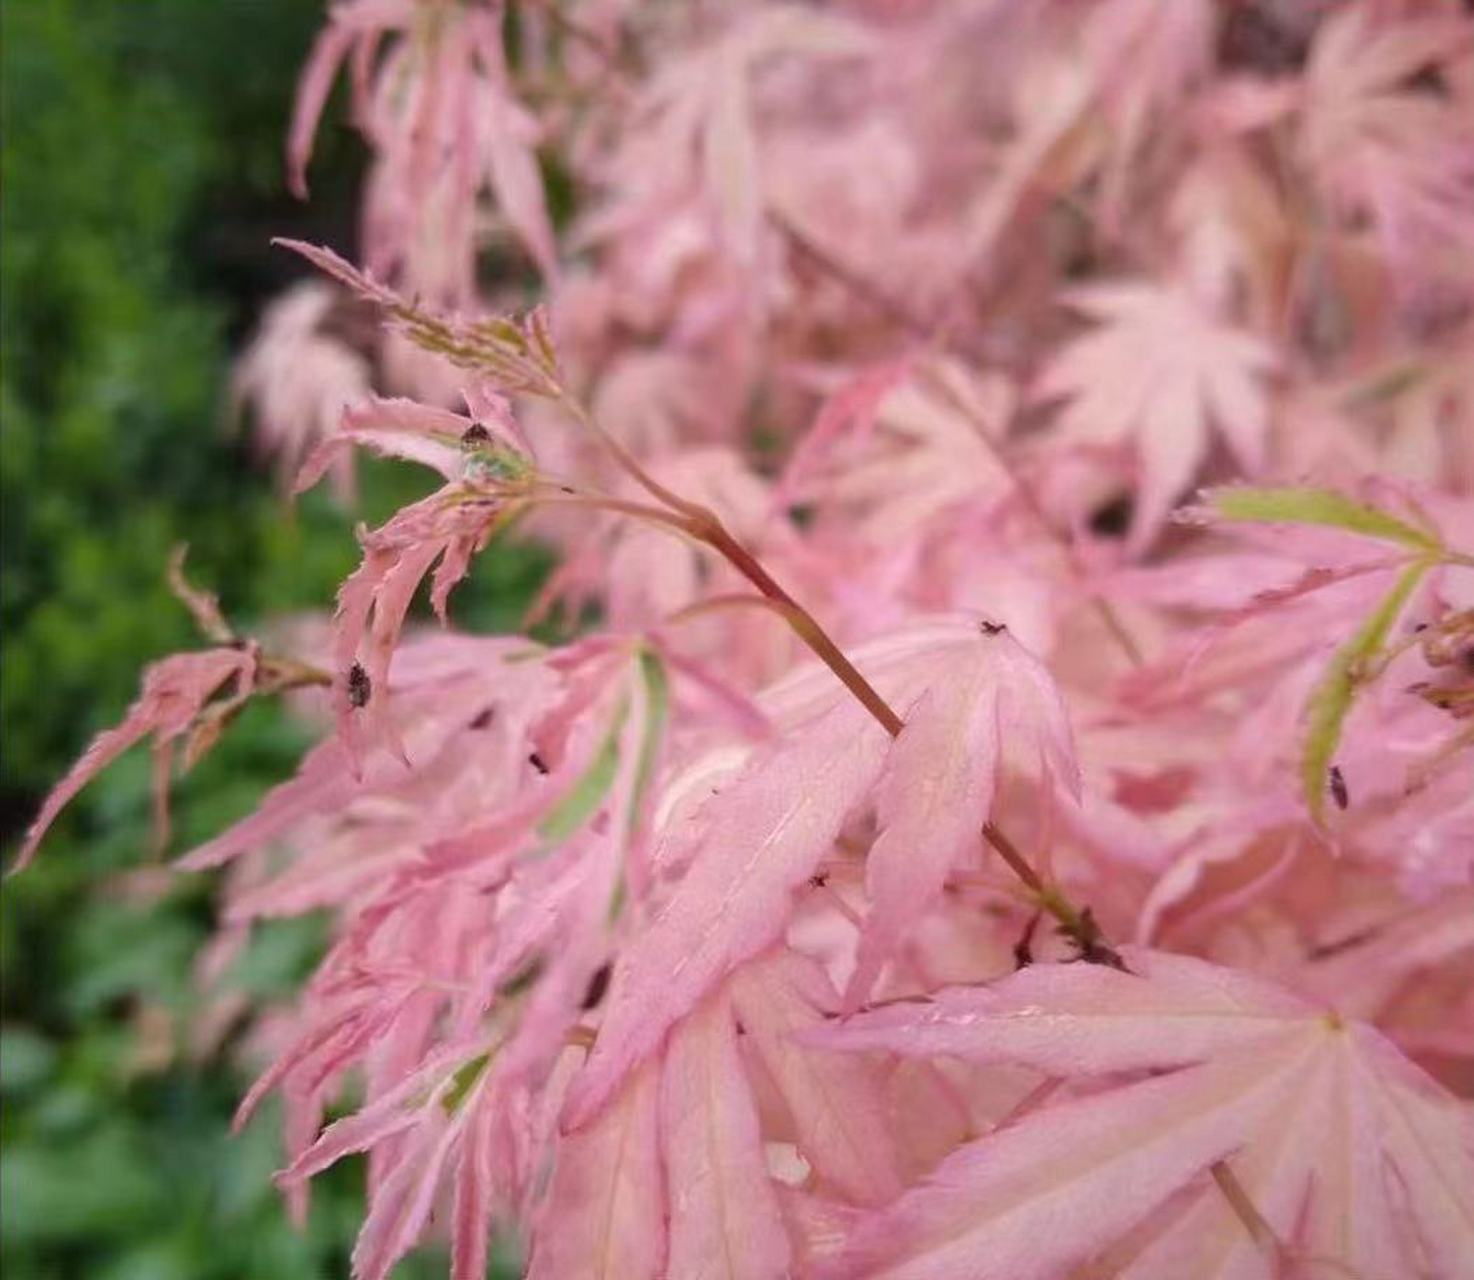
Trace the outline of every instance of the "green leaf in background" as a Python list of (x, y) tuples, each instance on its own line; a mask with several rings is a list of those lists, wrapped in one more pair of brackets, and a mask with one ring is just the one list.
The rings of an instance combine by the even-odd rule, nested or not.
[[(324, 16), (321, 0), (7, 0), (0, 12), (0, 92), (7, 129), (0, 165), (0, 416), (0, 725), (0, 810), (9, 855), (42, 796), (99, 727), (117, 721), (148, 662), (201, 641), (164, 582), (170, 548), (189, 542), (191, 579), (217, 592), (233, 621), (247, 628), (286, 611), (324, 608), (358, 556), (353, 519), (378, 520), (424, 485), (412, 468), (365, 464), (362, 510), (346, 514), (315, 493), (289, 511), (221, 413), (231, 354), (271, 296), (307, 270), (269, 247), (276, 233), (352, 248), (362, 149), (330, 112), (314, 166), (311, 205), (288, 197), (281, 178), (282, 145), (298, 69)], [(243, 1058), (240, 1028), (202, 1062), (189, 1058), (184, 1041), (202, 1001), (191, 976), (193, 958), (214, 929), (213, 878), (173, 876), (149, 862), (148, 752), (138, 750), (115, 764), (67, 810), (35, 864), (0, 895), (0, 969), (6, 1017), (0, 1029), (0, 1273), (8, 1280), (311, 1280), (343, 1277), (363, 1209), (362, 1171), (352, 1160), (316, 1179), (306, 1231), (290, 1226), (270, 1177), (281, 1166), (280, 1117), (272, 1106), (234, 1138), (228, 1120), (256, 1065)], [(308, 735), (277, 706), (253, 706), (176, 790), (176, 851), (221, 830), (292, 770)], [(458, 622), (481, 631), (513, 627), (547, 567), (546, 554), (504, 544), (488, 551), (452, 602)], [(317, 959), (324, 922), (306, 918), (260, 928), (226, 979), (258, 1000), (283, 997)], [(445, 1276), (445, 1259), (428, 1250), (400, 1266), (398, 1280)], [(518, 1274), (505, 1252), (491, 1274)]]
[(1416, 527), (1378, 508), (1358, 502), (1332, 490), (1309, 488), (1264, 488), (1245, 486), (1232, 486), (1209, 491), (1206, 496), (1209, 513), (1220, 519), (1238, 522), (1291, 523), (1333, 527), (1399, 544), (1421, 553), (1441, 550), (1441, 544), (1435, 533)]

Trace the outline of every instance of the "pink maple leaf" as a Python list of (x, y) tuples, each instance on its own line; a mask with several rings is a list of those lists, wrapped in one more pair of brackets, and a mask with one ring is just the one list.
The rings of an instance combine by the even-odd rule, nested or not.
[[(627, 1070), (655, 1049), (665, 1032), (735, 967), (782, 937), (795, 891), (813, 872), (851, 814), (866, 807), (874, 784), (890, 766), (912, 777), (936, 748), (932, 735), (918, 735), (918, 744), (889, 754), (887, 734), (842, 689), (827, 668), (802, 670), (768, 691), (762, 704), (789, 733), (753, 758), (686, 826), (666, 829), (655, 859), (689, 865), (685, 875), (660, 905), (647, 928), (620, 957), (606, 1016), (586, 1068), (570, 1087), (567, 1123), (575, 1128), (589, 1121)], [(978, 671), (996, 660), (1000, 677), (1011, 671), (1013, 691), (985, 700), (977, 718), (976, 750), (962, 753), (941, 786), (908, 796), (904, 778), (893, 791), (892, 824), (904, 818), (908, 800), (927, 811), (913, 832), (955, 802), (966, 824), (984, 821), (987, 799), (978, 778), (988, 778), (999, 713), (1041, 725), (1032, 749), (1042, 751), (1060, 777), (1073, 779), (1074, 766), (1063, 714), (1039, 668), (1008, 638), (972, 621), (949, 616), (899, 631), (858, 650), (859, 661), (884, 694), (907, 706), (930, 694), (939, 707), (971, 707), (968, 697), (989, 687)], [(951, 823), (915, 873), (884, 873), (887, 889), (899, 881), (909, 890), (898, 916), (882, 915), (882, 948), (919, 915), (958, 851)], [(993, 654), (993, 642), (1002, 640), (1003, 656)]]
[(732, 1001), (752, 1046), (787, 1109), (797, 1149), (808, 1160), (820, 1179), (843, 1197), (858, 1204), (877, 1205), (892, 1199), (900, 1190), (900, 1159), (896, 1142), (887, 1125), (884, 1079), (873, 1065), (857, 1057), (814, 1048), (801, 1042), (803, 1034), (823, 1025), (839, 1008), (839, 997), (822, 966), (798, 952), (782, 949), (744, 965), (732, 978)]
[(1258, 338), (1219, 319), (1188, 294), (1175, 288), (1138, 281), (1081, 287), (1063, 294), (1064, 302), (1095, 320), (1097, 327), (1059, 350), (1040, 373), (1034, 392), (1038, 398), (1067, 400), (1056, 422), (1063, 440), (1073, 444), (1130, 445), (1141, 476), (1132, 540), (1140, 547), (1152, 537), (1207, 455), (1213, 425), (1245, 472), (1256, 473), (1266, 461), (1269, 415), (1262, 379), (1276, 364), (1272, 350)]
[(483, 191), (494, 193), (509, 223), (546, 276), (556, 275), (556, 250), (535, 153), (540, 127), (513, 96), (496, 6), (478, 3), (444, 9), (410, 0), (337, 0), (302, 74), (287, 149), (289, 183), (299, 196), (306, 195), (306, 173), (317, 125), (340, 65), (350, 63), (353, 120), (377, 152), (364, 213), (366, 258), (375, 271), (400, 277), (437, 300), (462, 306), (475, 296), (476, 202)]
[[(232, 414), (238, 418), (249, 409), (253, 422), (253, 445), (262, 453), (275, 456), (283, 490), (288, 487), (312, 448), (336, 433), (345, 407), (367, 396), (372, 379), (368, 357), (328, 330), (328, 323), (339, 300), (338, 293), (323, 281), (309, 280), (293, 286), (267, 308), (251, 340), (238, 359), (231, 380)], [(342, 501), (353, 495), (353, 470), (345, 458), (333, 458), (331, 472), (335, 495)]]
[[(921, 1278), (1041, 1280), (1094, 1257), (1143, 1225), (1118, 1275), (1273, 1275), (1277, 1257), (1364, 1275), (1459, 1275), (1474, 1247), (1474, 1125), (1466, 1108), (1411, 1065), (1377, 1032), (1246, 976), (1183, 957), (1128, 949), (1129, 973), (1091, 965), (1037, 966), (988, 987), (943, 992), (927, 1002), (880, 1009), (810, 1037), (828, 1046), (1025, 1064), (1055, 1076), (1148, 1074), (1046, 1106), (956, 1150), (926, 1181), (862, 1224), (827, 1274)], [(1207, 1172), (1224, 1161), (1260, 1220), (1247, 1226)]]
[(575, 1134), (563, 1137), (527, 1280), (562, 1280), (569, 1276), (587, 1276), (597, 1280), (657, 1280), (664, 1275), (666, 1240), (663, 1169), (659, 1141), (660, 1077), (657, 1064), (649, 1063), (629, 1077), (619, 1095), (595, 1122)]
[(478, 399), (482, 411), (468, 417), (403, 399), (366, 398), (345, 410), (334, 434), (317, 446), (307, 458), (295, 480), (294, 489), (300, 493), (316, 484), (344, 453), (355, 446), (367, 448), (381, 456), (411, 460), (439, 472), (448, 481), (477, 477), (478, 469), (501, 468), (508, 471), (529, 466), (530, 450), (503, 398), (484, 392)]
[(996, 776), (1005, 750), (1079, 796), (1079, 773), (1065, 707), (1046, 669), (1005, 631), (990, 635), (985, 629), (979, 640), (938, 658), (947, 663), (907, 716), (876, 798), (881, 833), (866, 857), (866, 885), (872, 908), (860, 940), (856, 967), (845, 993), (845, 1006), (852, 1011), (868, 994), (884, 961), (938, 895), (948, 874), (966, 849), (977, 845), (991, 813)]
[(1450, 96), (1415, 85), (1414, 78), (1430, 69), (1456, 76), (1459, 62), (1467, 62), (1473, 36), (1467, 23), (1444, 11), (1392, 21), (1380, 20), (1372, 3), (1342, 5), (1318, 31), (1305, 72), (1301, 139), (1306, 163), (1347, 223), (1370, 216), (1377, 235), (1401, 272), (1436, 279), (1438, 269), (1465, 272), (1474, 241), (1468, 210), (1474, 191), (1474, 121), (1469, 114), (1467, 92)]
[(663, 1151), (670, 1196), (670, 1248), (667, 1274), (728, 1280), (779, 1280), (788, 1274), (789, 1247), (766, 1162), (756, 1108), (747, 1085), (730, 1005), (724, 993), (716, 993), (672, 1034), (662, 1069), (661, 1123)]
[(766, 948), (781, 935), (793, 892), (809, 875), (882, 768), (887, 740), (883, 731), (854, 706), (841, 702), (809, 727), (802, 740), (771, 749), (703, 811), (708, 830), (719, 835), (700, 854), (639, 939), (622, 955), (611, 990), (607, 1012), (588, 1064), (570, 1088), (568, 1124), (576, 1128), (592, 1119), (630, 1068), (653, 1051), (668, 1028), (743, 959)]
[(154, 776), (156, 805), (162, 805), (166, 796), (174, 742), (189, 730), (211, 697), (229, 680), (236, 679), (244, 692), (254, 679), (256, 656), (252, 649), (220, 648), (200, 652), (174, 655), (146, 669), (142, 691), (120, 724), (99, 734), (46, 799), (27, 831), (12, 873), (28, 866), (45, 834), (65, 806), (88, 782), (128, 749), (150, 735), (154, 736)]

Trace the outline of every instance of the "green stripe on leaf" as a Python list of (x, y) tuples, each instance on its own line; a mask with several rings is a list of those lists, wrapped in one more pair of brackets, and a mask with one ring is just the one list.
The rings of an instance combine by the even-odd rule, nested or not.
[(553, 844), (559, 843), (573, 835), (592, 817), (604, 800), (617, 774), (619, 762), (619, 739), (628, 706), (623, 706), (590, 764), (574, 786), (547, 814), (538, 827), (538, 833)]
[(648, 649), (642, 649), (639, 655), (639, 663), (646, 694), (646, 713), (644, 731), (637, 762), (630, 819), (632, 826), (638, 819), (643, 799), (652, 780), (669, 710), (669, 681), (664, 664), (658, 654)]
[(1331, 490), (1305, 488), (1237, 487), (1210, 490), (1206, 496), (1209, 511), (1218, 518), (1231, 521), (1304, 524), (1333, 527), (1398, 544), (1423, 553), (1442, 551), (1442, 543), (1435, 533), (1415, 526), (1378, 508), (1361, 503)]
[(458, 1110), (489, 1064), (491, 1056), (489, 1051), (478, 1055), (465, 1063), (455, 1072), (450, 1084), (440, 1101), (443, 1108), (448, 1115), (452, 1115)]
[(1307, 805), (1317, 822), (1322, 819), (1328, 770), (1360, 684), (1365, 680), (1368, 668), (1382, 652), (1388, 634), (1418, 584), (1435, 561), (1425, 557), (1408, 566), (1352, 639), (1338, 649), (1306, 704), (1308, 731), (1301, 763), (1302, 784)]

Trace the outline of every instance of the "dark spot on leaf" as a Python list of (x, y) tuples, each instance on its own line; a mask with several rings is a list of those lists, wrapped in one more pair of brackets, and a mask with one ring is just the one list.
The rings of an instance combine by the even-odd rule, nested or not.
[(1219, 39), (1219, 56), (1227, 67), (1245, 69), (1268, 75), (1277, 75), (1298, 70), (1304, 64), (1310, 44), (1301, 23), (1290, 25), (1279, 18), (1273, 6), (1260, 0), (1245, 0), (1228, 8)]
[(605, 963), (592, 975), (580, 1006), (581, 1010), (586, 1011), (594, 1008), (602, 1001), (608, 989), (612, 974), (612, 967), (611, 963)]
[(1091, 908), (1087, 906), (1081, 912), (1078, 922), (1072, 926), (1063, 924), (1057, 931), (1072, 943), (1077, 950), (1071, 961), (1107, 966), (1126, 972), (1130, 971), (1120, 954), (1106, 942)]
[(539, 774), (546, 776), (550, 771), (548, 766), (538, 752), (534, 751), (528, 757), (529, 762)]
[(1405, 79), (1404, 85), (1406, 89), (1436, 97), (1447, 98), (1450, 92), (1448, 82), (1441, 68), (1436, 63), (1430, 62)]
[(495, 718), (495, 708), (489, 707), (480, 712), (467, 726), (472, 730), (483, 730), (489, 727)]
[(1124, 538), (1129, 531), (1134, 515), (1134, 503), (1130, 494), (1122, 493), (1093, 510), (1088, 522), (1090, 530), (1099, 538)]
[(991, 636), (997, 635), (1007, 630), (1006, 624), (993, 622), (986, 620), (982, 620), (979, 625), (981, 632), (986, 635)]
[(367, 705), (372, 695), (372, 681), (366, 670), (360, 662), (354, 662), (347, 675), (346, 688), (348, 702), (354, 709), (360, 709)]
[(1329, 770), (1328, 779), (1330, 793), (1338, 809), (1345, 810), (1349, 803), (1349, 792), (1342, 772), (1338, 766), (1332, 765)]
[(1022, 935), (1013, 947), (1013, 953), (1017, 970), (1030, 965), (1034, 962), (1032, 943), (1035, 931), (1040, 919), (1040, 913), (1036, 912), (1029, 920)]
[(1313, 946), (1308, 951), (1307, 958), (1314, 960), (1322, 959), (1341, 954), (1369, 941), (1379, 933), (1378, 927), (1373, 926), (1352, 933), (1334, 941)]

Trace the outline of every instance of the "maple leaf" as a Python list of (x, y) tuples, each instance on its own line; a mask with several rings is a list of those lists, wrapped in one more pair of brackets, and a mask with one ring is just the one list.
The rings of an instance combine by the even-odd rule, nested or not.
[(361, 270), (329, 249), (280, 237), (272, 243), (295, 252), (350, 290), (356, 297), (384, 311), (391, 334), (401, 335), (414, 345), (478, 376), (492, 379), (501, 391), (556, 399), (562, 394), (558, 361), (545, 311), (541, 307), (517, 318), (495, 315), (472, 319), (404, 297), (378, 279), (371, 270)]
[(511, 509), (494, 496), (449, 486), (402, 510), (377, 530), (359, 532), (364, 559), (339, 588), (336, 613), (334, 703), (340, 733), (357, 759), (366, 754), (368, 746), (381, 739), (388, 741), (402, 758), (406, 754), (387, 709), (390, 662), (414, 596), (423, 578), (434, 569), (432, 596), (437, 612), (443, 613), (450, 590), (465, 576), (472, 556), (484, 547), (501, 518)]
[[(655, 857), (662, 865), (687, 865), (686, 873), (653, 914), (648, 926), (622, 955), (615, 972), (606, 1016), (585, 1069), (571, 1084), (565, 1123), (575, 1128), (589, 1121), (631, 1067), (654, 1050), (667, 1030), (738, 965), (780, 939), (792, 910), (792, 893), (811, 875), (851, 814), (866, 808), (874, 785), (893, 760), (886, 732), (843, 690), (827, 667), (810, 665), (765, 691), (760, 704), (787, 733), (746, 762), (735, 779), (699, 810), (692, 824), (663, 830)], [(991, 624), (951, 615), (913, 625), (856, 649), (856, 660), (885, 698), (911, 706), (933, 689), (940, 706), (955, 698), (954, 677), (969, 681), (994, 658), (994, 641), (1002, 641), (1005, 664), (1013, 654), (1016, 705), (1029, 707), (1039, 724), (1050, 767), (1069, 778), (1074, 768), (1061, 709), (1022, 650)], [(957, 849), (944, 834), (898, 918), (883, 918), (882, 946), (921, 912)], [(985, 805), (964, 765), (925, 797), (926, 812), (933, 820), (953, 796), (972, 821)], [(930, 737), (900, 757), (912, 779), (932, 749)], [(907, 813), (907, 781), (896, 787), (892, 823)]]
[(1141, 474), (1132, 538), (1140, 548), (1154, 533), (1207, 454), (1212, 422), (1245, 472), (1259, 471), (1265, 460), (1269, 419), (1262, 379), (1276, 363), (1271, 349), (1260, 339), (1217, 318), (1184, 291), (1171, 286), (1129, 281), (1070, 290), (1062, 301), (1096, 321), (1099, 327), (1067, 344), (1043, 369), (1034, 388), (1037, 398), (1069, 401), (1056, 420), (1062, 438), (1073, 443), (1132, 444)]
[(777, 1280), (788, 1274), (789, 1250), (773, 1186), (768, 1174), (756, 1110), (747, 1085), (726, 993), (718, 993), (674, 1031), (663, 1063), (661, 1109), (662, 1144), (670, 1194), (670, 1246), (668, 1274), (700, 1280)]
[(873, 432), (878, 411), (893, 391), (907, 379), (911, 372), (911, 361), (901, 359), (871, 366), (848, 374), (843, 382), (828, 394), (811, 426), (792, 451), (774, 496), (775, 502), (790, 505), (801, 500), (804, 483), (822, 462), (824, 455), (846, 436), (866, 437)]
[[(347, 406), (369, 395), (372, 377), (369, 359), (331, 331), (330, 324), (341, 295), (324, 281), (306, 280), (291, 287), (266, 309), (250, 341), (237, 359), (230, 386), (230, 413), (237, 423), (249, 410), (252, 422), (252, 443), (258, 453), (276, 456), (281, 488), (287, 489), (313, 445), (334, 435)], [(349, 460), (338, 456), (332, 469), (333, 490), (341, 501), (353, 497), (354, 475)]]
[(552, 1182), (536, 1237), (527, 1280), (560, 1280), (572, 1276), (601, 1280), (658, 1280), (663, 1275), (666, 1250), (664, 1178), (659, 1141), (660, 1077), (657, 1064), (649, 1063), (629, 1077), (619, 1095), (590, 1126), (562, 1138)]
[(304, 199), (314, 136), (340, 65), (350, 62), (352, 120), (376, 150), (375, 173), (368, 189), (364, 222), (367, 256), (377, 267), (416, 275), (416, 285), (461, 298), (475, 295), (476, 203), (483, 190), (494, 195), (507, 220), (545, 276), (556, 278), (556, 253), (553, 231), (535, 155), (540, 126), (513, 96), (497, 12), (490, 6), (470, 5), (444, 10), (405, 0), (337, 0), (302, 72), (287, 143), (288, 183)]
[(707, 845), (636, 944), (624, 953), (614, 979), (605, 1019), (586, 1067), (570, 1088), (567, 1124), (576, 1128), (592, 1118), (630, 1067), (653, 1050), (672, 1022), (690, 1010), (737, 962), (768, 947), (784, 929), (792, 892), (807, 878), (883, 765), (887, 740), (883, 730), (852, 704), (840, 701), (795, 743), (784, 743), (767, 752), (736, 782), (705, 807), (703, 817), (720, 838)]
[(1474, 237), (1466, 211), (1474, 191), (1474, 128), (1468, 112), (1467, 92), (1429, 92), (1415, 81), (1429, 70), (1458, 79), (1457, 64), (1466, 61), (1474, 34), (1468, 23), (1448, 12), (1406, 17), (1396, 22), (1381, 21), (1373, 4), (1342, 5), (1319, 29), (1306, 69), (1300, 143), (1305, 163), (1349, 225), (1369, 216), (1386, 252), (1403, 271), (1425, 272), (1431, 263), (1463, 273)]
[[(452, 783), (458, 774), (443, 767), (455, 760), (465, 765), (480, 731), (474, 727), (483, 720), (494, 721), (499, 753), (525, 762), (527, 720), (545, 710), (559, 686), (554, 674), (542, 664), (519, 663), (514, 697), (505, 672), (529, 646), (518, 639), (423, 635), (399, 648), (392, 687), (405, 752), (433, 778)], [(189, 871), (218, 866), (275, 842), (292, 841), (321, 816), (331, 817), (350, 830), (352, 805), (368, 794), (397, 799), (396, 790), (411, 781), (400, 761), (382, 754), (372, 757), (359, 768), (341, 738), (332, 736), (308, 751), (294, 777), (268, 791), (255, 811), (184, 856), (178, 865)], [(304, 840), (309, 853), (272, 885), (248, 895), (261, 910), (278, 915), (310, 907), (351, 889), (373, 857), (345, 859), (320, 841)], [(495, 790), (481, 792), (484, 804), (503, 799), (510, 775)], [(416, 811), (398, 804), (393, 812), (412, 815)], [(236, 903), (248, 917), (247, 903)], [(413, 797), (423, 805), (423, 790)]]
[(760, 64), (786, 56), (807, 58), (810, 62), (857, 57), (871, 46), (866, 28), (838, 15), (791, 5), (754, 5), (714, 38), (682, 54), (665, 59), (634, 107), (644, 126), (626, 140), (617, 157), (619, 170), (639, 173), (641, 188), (665, 196), (694, 189), (715, 225), (720, 243), (743, 268), (751, 269), (758, 260), (766, 198), (753, 78)]
[[(864, 1222), (824, 1275), (947, 1280), (1045, 1280), (1096, 1256), (1140, 1226), (1127, 1258), (1111, 1275), (1271, 1276), (1277, 1253), (1357, 1276), (1458, 1276), (1474, 1252), (1474, 1118), (1375, 1031), (1255, 979), (1193, 959), (1127, 948), (1128, 973), (1088, 964), (1034, 966), (988, 987), (944, 991), (928, 1002), (890, 1006), (808, 1037), (827, 1047), (1024, 1064), (1054, 1076), (1119, 1077), (1119, 1073), (1148, 1073), (1035, 1110), (954, 1152), (924, 1182)], [(1207, 1172), (1224, 1161), (1262, 1225), (1252, 1233)]]
[(176, 654), (155, 664), (145, 671), (140, 697), (131, 705), (121, 724), (97, 735), (74, 765), (49, 794), (27, 831), (12, 873), (22, 870), (33, 858), (41, 841), (61, 811), (93, 778), (132, 746), (151, 735), (154, 739), (154, 789), (156, 810), (163, 817), (174, 742), (190, 730), (211, 697), (229, 680), (236, 680), (242, 693), (248, 691), (255, 675), (256, 655), (251, 649), (218, 648), (195, 653)]
[(938, 360), (925, 367), (906, 362), (884, 365), (858, 376), (825, 406), (794, 456), (781, 484), (781, 499), (791, 502), (811, 502), (852, 536), (859, 535), (872, 547), (889, 547), (924, 530), (941, 513), (963, 505), (982, 506), (1006, 493), (1011, 483), (997, 452), (1017, 399), (1012, 382), (998, 374), (976, 378), (956, 361)]
[(1278, 523), (1315, 528), (1336, 529), (1402, 546), (1414, 552), (1437, 553), (1444, 548), (1437, 528), (1416, 524), (1382, 508), (1333, 490), (1302, 487), (1271, 487), (1231, 486), (1207, 490), (1201, 510), (1184, 514), (1209, 521)]
[(883, 1204), (901, 1190), (897, 1144), (886, 1123), (886, 1103), (881, 1075), (858, 1056), (823, 1051), (800, 1043), (800, 1035), (825, 1024), (839, 1008), (839, 997), (822, 966), (795, 951), (784, 949), (746, 964), (731, 979), (732, 1000), (751, 1045), (788, 1110), (795, 1145), (820, 1178), (846, 1198), (860, 1204)]
[(446, 481), (485, 478), (517, 478), (531, 473), (530, 450), (504, 399), (491, 392), (469, 396), (474, 416), (468, 417), (401, 399), (370, 398), (344, 411), (337, 431), (310, 454), (295, 479), (294, 492), (301, 493), (315, 485), (344, 452), (356, 446), (369, 448), (378, 455), (414, 461), (439, 472)]
[(961, 661), (951, 664), (947, 680), (924, 694), (909, 714), (896, 743), (876, 802), (882, 832), (866, 858), (866, 883), (872, 909), (861, 937), (856, 965), (845, 995), (846, 1008), (853, 1010), (864, 1000), (889, 954), (940, 893), (947, 876), (966, 849), (976, 844), (991, 811), (996, 775), (1006, 743), (1028, 760), (1041, 760), (1047, 773), (1079, 797), (1079, 776), (1066, 710), (1046, 669), (1007, 633), (984, 634), (981, 643), (961, 649)]
[[(1464, 968), (1455, 975), (1466, 976), (1470, 960), (1474, 960), (1474, 890), (1452, 888), (1441, 898), (1420, 909), (1398, 911), (1389, 919), (1374, 925), (1352, 946), (1332, 947), (1295, 968), (1292, 979), (1297, 990), (1308, 991), (1328, 1001), (1334, 1000), (1345, 1013), (1369, 1021), (1374, 1019), (1386, 1029), (1400, 997), (1417, 996), (1417, 984), (1412, 980), (1462, 955)], [(1438, 1027), (1449, 1043), (1469, 1044), (1474, 1024), (1466, 1022)]]
[(288, 1190), (350, 1153), (370, 1150), (402, 1135), (405, 1142), (389, 1175), (372, 1191), (371, 1206), (353, 1253), (353, 1273), (357, 1280), (381, 1280), (411, 1246), (429, 1218), (442, 1173), (462, 1145), (475, 1108), (465, 1105), (465, 1092), (483, 1071), (488, 1057), (474, 1043), (446, 1045), (430, 1055), (400, 1083), (360, 1111), (329, 1126), (277, 1179)]
[(1267, 608), (1303, 593), (1321, 593), (1335, 577), (1326, 561), (1352, 554), (1366, 555), (1365, 544), (1386, 544), (1399, 549), (1400, 555), (1382, 566), (1397, 573), (1389, 588), (1359, 617), (1357, 629), (1333, 652), (1305, 702), (1306, 731), (1299, 761), (1302, 791), (1313, 818), (1322, 820), (1328, 770), (1361, 687), (1372, 677), (1385, 653), (1391, 630), (1431, 572), (1449, 555), (1439, 530), (1421, 511), (1414, 514), (1415, 524), (1391, 512), (1329, 489), (1229, 487), (1208, 492), (1206, 504), (1188, 516), (1222, 522), (1274, 522), (1292, 526), (1288, 546), (1320, 563), (1300, 583), (1277, 595), (1273, 592), (1261, 602)]

